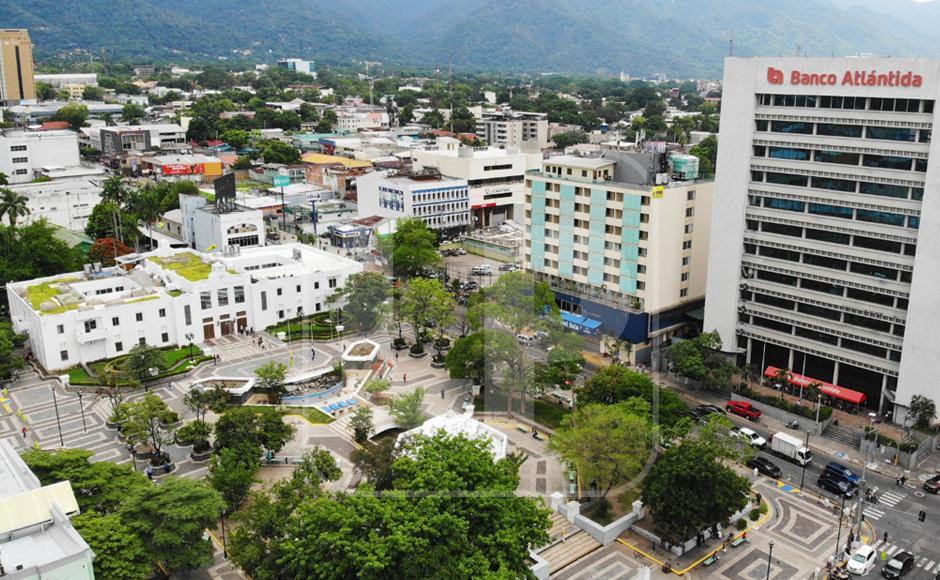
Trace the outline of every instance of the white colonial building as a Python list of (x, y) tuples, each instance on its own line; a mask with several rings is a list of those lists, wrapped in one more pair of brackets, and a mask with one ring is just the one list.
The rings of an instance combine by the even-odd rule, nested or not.
[(390, 171), (370, 173), (357, 177), (359, 215), (398, 218), (420, 217), (431, 229), (444, 230), (465, 230), (470, 224), (468, 184), (466, 180), (444, 177), (435, 169), (414, 173)]
[(196, 344), (243, 329), (262, 330), (283, 321), (327, 309), (327, 298), (345, 284), (348, 277), (363, 270), (360, 263), (298, 243), (211, 254), (165, 248), (148, 254), (123, 256), (120, 261), (126, 266), (97, 270), (89, 266), (86, 271), (8, 284), (7, 289), (11, 317), (16, 332), (28, 332), (31, 351), (46, 369), (55, 370), (124, 354), (137, 344), (160, 346), (183, 346), (191, 341)]
[(61, 167), (74, 167), (80, 164), (78, 140), (75, 132), (67, 130), (34, 131), (30, 130), (4, 130), (0, 135), (0, 172), (4, 173), (11, 184), (25, 183), (33, 180), (44, 168)]

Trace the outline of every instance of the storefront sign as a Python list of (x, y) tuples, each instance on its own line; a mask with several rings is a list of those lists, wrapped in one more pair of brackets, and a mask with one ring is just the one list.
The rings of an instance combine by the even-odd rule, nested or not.
[(875, 70), (866, 71), (862, 70), (848, 70), (841, 73), (809, 73), (798, 70), (791, 70), (788, 75), (782, 70), (771, 67), (767, 68), (767, 80), (769, 84), (780, 85), (786, 82), (791, 85), (808, 86), (874, 86), (897, 87), (920, 87), (924, 84), (922, 76), (911, 71), (902, 71), (898, 70), (883, 72)]

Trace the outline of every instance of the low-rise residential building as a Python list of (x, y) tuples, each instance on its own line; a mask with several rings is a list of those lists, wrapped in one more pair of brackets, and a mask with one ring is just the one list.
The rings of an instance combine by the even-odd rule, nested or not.
[(488, 144), (506, 147), (515, 147), (527, 152), (538, 151), (549, 146), (548, 125), (547, 113), (513, 111), (506, 107), (494, 109), (484, 109), (476, 125), (476, 135)]
[(55, 370), (125, 354), (138, 343), (156, 346), (182, 346), (250, 329), (261, 330), (289, 319), (327, 309), (327, 299), (346, 283), (347, 277), (363, 269), (358, 262), (299, 243), (210, 253), (165, 248), (150, 253), (122, 256), (117, 267), (100, 269), (89, 265), (85, 271), (7, 284), (11, 318), (17, 332), (27, 332), (32, 353), (46, 370)]
[(438, 138), (436, 145), (411, 150), (411, 159), (414, 169), (419, 170), (426, 167), (436, 167), (443, 175), (466, 180), (469, 187), (470, 206), (472, 217), (471, 225), (475, 228), (495, 226), (508, 219), (522, 223), (525, 198), (524, 178), (526, 170), (537, 169), (541, 166), (541, 156), (536, 153), (524, 153), (515, 148), (483, 147), (467, 147), (455, 138)]
[(250, 178), (255, 181), (267, 184), (274, 184), (276, 178), (287, 175), (290, 179), (290, 183), (301, 183), (305, 181), (306, 175), (306, 166), (302, 164), (287, 165), (278, 163), (266, 163), (256, 167), (252, 167), (249, 171)]
[(45, 219), (50, 223), (71, 231), (83, 231), (94, 207), (99, 203), (102, 190), (99, 178), (66, 178), (34, 183), (11, 185), (10, 189), (27, 198), (28, 214), (19, 221), (27, 223), (41, 219)]
[(62, 74), (38, 74), (34, 75), (35, 82), (47, 84), (56, 89), (68, 91), (70, 98), (74, 99), (78, 99), (82, 98), (85, 87), (98, 87), (97, 73), (64, 73)]
[(361, 105), (341, 106), (335, 109), (337, 120), (335, 127), (337, 131), (357, 132), (363, 129), (374, 128), (389, 128), (390, 120), (387, 111), (385, 107), (360, 104)]
[(356, 178), (371, 170), (373, 166), (369, 161), (360, 160), (337, 156), (313, 153), (304, 154), (302, 159), (306, 166), (305, 175), (306, 182), (329, 189), (340, 194), (345, 194), (350, 188), (350, 184), (355, 182)]
[(180, 124), (147, 124), (130, 126), (130, 125), (106, 127), (87, 127), (82, 129), (79, 137), (80, 143), (101, 152), (106, 156), (114, 158), (120, 157), (132, 151), (142, 152), (152, 148), (163, 149), (173, 149), (186, 145), (186, 131)]
[[(5, 120), (12, 120), (17, 126), (25, 126), (37, 124), (52, 117), (62, 108), (70, 103), (70, 101), (48, 101), (34, 104), (20, 104), (8, 107), (5, 111)], [(94, 101), (85, 101), (81, 104), (87, 107), (90, 117), (109, 117), (120, 116), (123, 111), (123, 105), (116, 103), (109, 103)]]
[(0, 171), (6, 175), (10, 183), (24, 183), (33, 180), (43, 167), (72, 167), (81, 165), (77, 137), (75, 132), (68, 130), (54, 130), (38, 131), (10, 129), (0, 132)]
[(704, 300), (713, 190), (712, 181), (668, 182), (669, 169), (665, 153), (647, 152), (630, 154), (610, 151), (599, 157), (558, 156), (545, 159), (541, 170), (530, 172), (526, 181), (527, 197), (525, 251), (525, 266), (540, 280), (550, 284), (570, 327), (592, 334), (597, 332), (631, 342), (637, 362), (660, 364), (651, 350), (696, 317), (700, 320)]
[(431, 229), (445, 231), (464, 231), (470, 225), (469, 192), (466, 180), (444, 177), (435, 169), (427, 169), (421, 172), (401, 171), (380, 171), (362, 175), (357, 180), (359, 215), (398, 218), (420, 217)]
[(57, 578), (75, 580), (94, 580), (93, 559), (95, 555), (87, 543), (72, 526), (70, 517), (79, 513), (79, 507), (70, 483), (65, 481), (43, 486), (7, 439), (0, 440), (0, 569), (3, 577), (15, 580), (28, 580), (44, 578)]

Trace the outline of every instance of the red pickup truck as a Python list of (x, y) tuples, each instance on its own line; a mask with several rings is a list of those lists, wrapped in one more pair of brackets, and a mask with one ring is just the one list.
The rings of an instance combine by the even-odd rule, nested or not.
[(751, 420), (756, 420), (762, 415), (761, 411), (749, 403), (742, 401), (736, 401), (732, 400), (727, 402), (726, 407), (727, 411)]

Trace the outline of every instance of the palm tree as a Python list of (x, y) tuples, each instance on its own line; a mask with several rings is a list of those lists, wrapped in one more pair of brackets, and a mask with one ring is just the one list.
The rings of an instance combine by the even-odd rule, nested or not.
[(7, 188), (0, 188), (0, 219), (5, 215), (8, 217), (11, 227), (15, 228), (17, 219), (29, 214), (30, 210), (27, 206), (29, 199)]
[(788, 386), (792, 375), (790, 370), (785, 368), (780, 368), (775, 372), (774, 377), (774, 381), (781, 384), (784, 388)]
[(154, 188), (147, 187), (137, 192), (131, 202), (131, 205), (139, 220), (148, 225), (149, 238), (148, 247), (153, 250), (152, 225), (159, 220), (161, 207), (161, 198), (158, 192)]
[(759, 374), (757, 368), (752, 364), (746, 364), (741, 369), (741, 376), (746, 382), (748, 386), (748, 389), (752, 389), (752, 382), (759, 379)]
[(813, 381), (806, 386), (806, 398), (814, 401), (814, 406), (817, 402), (817, 396), (819, 395), (822, 383), (818, 381)]
[(0, 186), (5, 186), (9, 184), (8, 177), (4, 172), (0, 172)]

